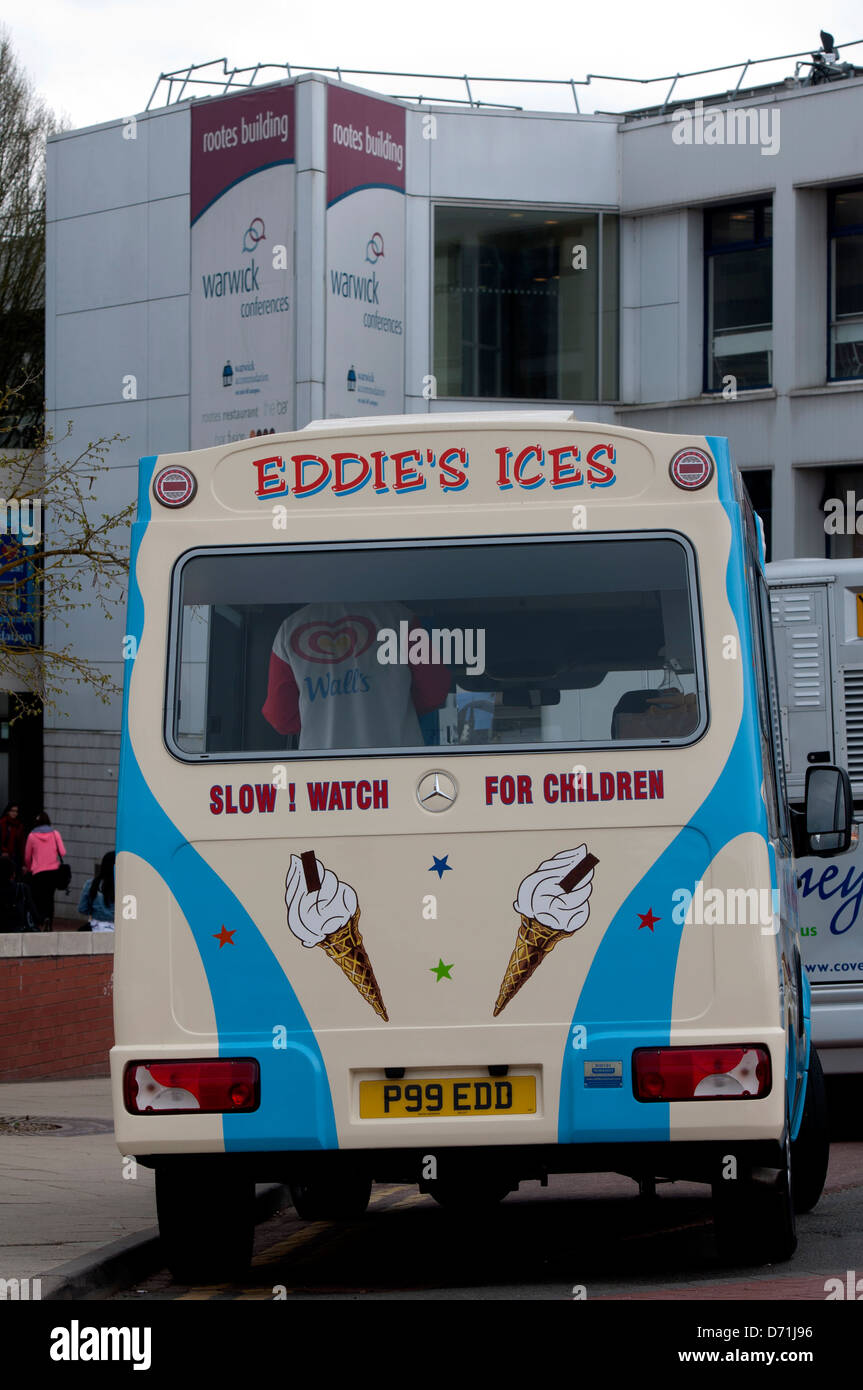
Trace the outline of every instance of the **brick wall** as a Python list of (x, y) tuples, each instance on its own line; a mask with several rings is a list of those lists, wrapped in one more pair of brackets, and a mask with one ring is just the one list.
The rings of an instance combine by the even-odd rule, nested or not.
[(57, 932), (49, 934), (0, 934), (0, 1081), (20, 1081), (28, 1079), (67, 1079), (109, 1075), (108, 1053), (113, 1043), (113, 934)]
[(76, 910), (84, 882), (92, 875), (94, 867), (107, 851), (114, 848), (117, 786), (120, 740), (120, 733), (45, 728), (44, 733), (44, 796), (45, 808), (62, 837), (72, 871), (69, 895), (60, 892), (55, 895), (55, 917), (80, 923), (81, 919)]

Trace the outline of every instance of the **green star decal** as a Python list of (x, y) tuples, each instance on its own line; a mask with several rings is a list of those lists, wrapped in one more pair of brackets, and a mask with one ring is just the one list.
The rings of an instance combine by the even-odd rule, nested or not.
[(438, 966), (430, 967), (431, 972), (436, 974), (438, 983), (442, 978), (451, 979), (450, 970), (455, 967), (453, 963), (446, 965), (440, 957)]

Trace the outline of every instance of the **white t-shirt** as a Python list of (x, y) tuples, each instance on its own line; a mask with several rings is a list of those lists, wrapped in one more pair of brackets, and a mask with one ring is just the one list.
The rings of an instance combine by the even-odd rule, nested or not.
[[(299, 692), (300, 748), (313, 749), (421, 746), (423, 741), (413, 700), (412, 665), (378, 663), (378, 634), (383, 628), (398, 631), (400, 622), (413, 621), (407, 607), (394, 601), (376, 604), (318, 603), (305, 606), (282, 623), (271, 650), (276, 661), (289, 667)], [(270, 675), (271, 692), (265, 714), (272, 701), (277, 707), (284, 704), (274, 687), (273, 662)]]

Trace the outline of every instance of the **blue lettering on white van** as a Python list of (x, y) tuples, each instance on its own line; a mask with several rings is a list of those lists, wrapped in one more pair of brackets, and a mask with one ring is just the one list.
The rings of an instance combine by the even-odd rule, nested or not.
[(839, 894), (840, 902), (829, 923), (831, 933), (837, 935), (843, 934), (857, 922), (863, 896), (863, 870), (856, 874), (853, 867), (849, 868), (844, 878), (831, 889), (826, 886), (839, 876), (840, 871), (838, 865), (832, 864), (824, 868), (813, 883), (814, 868), (807, 868), (800, 873), (801, 895), (803, 899), (817, 891), (820, 900), (826, 901)]

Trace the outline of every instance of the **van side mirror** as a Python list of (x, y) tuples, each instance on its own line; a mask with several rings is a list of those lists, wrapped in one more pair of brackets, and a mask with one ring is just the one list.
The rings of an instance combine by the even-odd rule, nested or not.
[(853, 798), (849, 776), (844, 769), (833, 766), (815, 765), (807, 769), (805, 788), (805, 830), (809, 853), (817, 857), (828, 857), (845, 852), (850, 848), (852, 839)]

